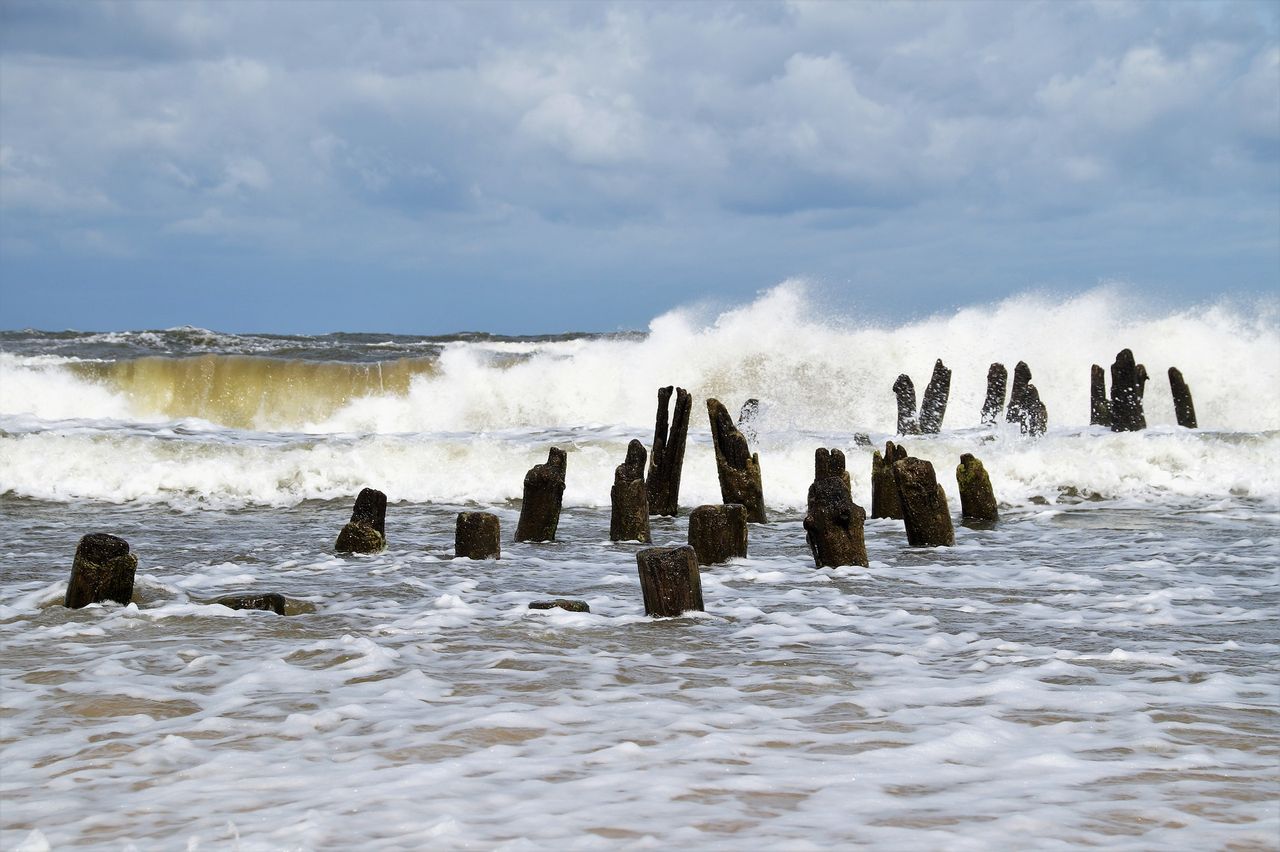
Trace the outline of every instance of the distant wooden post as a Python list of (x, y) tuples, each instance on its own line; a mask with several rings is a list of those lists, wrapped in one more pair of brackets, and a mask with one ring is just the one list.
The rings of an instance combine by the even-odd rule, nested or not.
[(1004, 409), (1007, 384), (1007, 370), (1003, 364), (997, 362), (990, 365), (987, 377), (987, 388), (981, 414), (981, 421), (983, 425), (994, 425), (998, 420)]
[(848, 476), (842, 451), (821, 449), (815, 455), (815, 480), (808, 491), (808, 509), (803, 523), (807, 542), (815, 560), (816, 567), (832, 567), (856, 565), (868, 566), (864, 534), (865, 511), (852, 501)]
[(919, 417), (919, 429), (922, 434), (936, 434), (940, 432), (948, 403), (952, 371), (945, 367), (941, 359), (936, 359), (932, 375), (922, 398)]
[(1139, 431), (1147, 427), (1143, 406), (1144, 387), (1148, 377), (1145, 366), (1136, 363), (1132, 351), (1127, 348), (1119, 352), (1111, 367), (1111, 391), (1110, 408), (1112, 420), (1111, 425), (1112, 431)]
[(971, 454), (962, 454), (956, 473), (961, 501), (962, 517), (975, 520), (994, 521), (998, 520), (998, 508), (989, 477), (981, 461)]
[(1176, 367), (1169, 367), (1168, 373), (1174, 404), (1176, 418), (1178, 425), (1185, 428), (1194, 429), (1198, 428), (1196, 414), (1192, 397), (1190, 390), (1181, 373)]
[(1090, 387), (1090, 425), (1111, 426), (1112, 420), (1110, 405), (1107, 396), (1105, 370), (1099, 365), (1095, 364), (1091, 366)]
[(126, 605), (131, 602), (135, 574), (138, 560), (124, 539), (105, 533), (92, 533), (82, 537), (78, 543), (64, 600), (64, 606), (75, 609), (107, 600)]
[(907, 374), (900, 374), (893, 385), (893, 389), (897, 402), (897, 434), (902, 435), (919, 434), (919, 428), (916, 418), (916, 396), (913, 382)]
[(901, 501), (893, 468), (894, 463), (908, 457), (906, 448), (887, 440), (884, 456), (878, 451), (873, 452), (871, 477), (872, 485), (871, 518), (903, 519)]
[(646, 614), (657, 617), (671, 617), (678, 616), (687, 611), (704, 611), (699, 569), (696, 554), (691, 546), (672, 548), (649, 548), (637, 552), (637, 565)]
[(522, 506), (515, 536), (515, 541), (554, 542), (561, 511), (567, 464), (567, 456), (564, 450), (552, 446), (546, 463), (536, 465), (527, 472), (524, 480)]
[(455, 558), (467, 558), (475, 560), (501, 559), (501, 546), (500, 519), (494, 514), (482, 512), (462, 512), (457, 515), (455, 530)]
[(673, 516), (678, 515), (678, 502), (682, 468), (691, 408), (691, 395), (682, 388), (675, 388), (676, 398), (674, 414), (668, 427), (668, 409), (673, 387), (659, 388), (654, 442), (649, 461), (646, 489), (649, 510), (652, 515)]
[(646, 451), (641, 441), (632, 439), (629, 444), (625, 461), (615, 469), (615, 477), (611, 492), (611, 512), (610, 537), (612, 541), (631, 541), (650, 542), (649, 511), (646, 493), (645, 473)]
[(746, 558), (748, 545), (748, 527), (745, 507), (739, 504), (699, 506), (690, 513), (688, 536), (689, 545), (694, 549), (699, 565), (721, 564), (731, 558)]
[(932, 464), (925, 460), (910, 457), (894, 463), (894, 470), (902, 501), (905, 527), (909, 544), (913, 546), (954, 546), (954, 531), (944, 491), (937, 481)]
[(1019, 423), (1021, 432), (1025, 434), (1038, 435), (1043, 434), (1047, 429), (1048, 417), (1047, 408), (1041, 400), (1037, 389), (1031, 382), (1032, 376), (1030, 368), (1025, 362), (1019, 361), (1014, 370), (1014, 377), (1006, 415), (1006, 422)]
[(364, 488), (357, 497), (350, 521), (343, 527), (335, 543), (334, 550), (340, 553), (378, 553), (386, 548), (385, 527), (385, 520), (387, 501), (386, 494), (373, 488)]
[(744, 505), (748, 521), (754, 523), (767, 523), (766, 519), (758, 454), (750, 454), (746, 439), (736, 427), (724, 406), (717, 399), (707, 399), (707, 406), (713, 439), (717, 468), (723, 503)]

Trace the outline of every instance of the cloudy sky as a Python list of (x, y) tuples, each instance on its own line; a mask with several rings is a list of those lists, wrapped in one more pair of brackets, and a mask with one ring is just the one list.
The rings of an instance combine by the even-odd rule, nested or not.
[(1280, 3), (1009, 3), (496, 4), (263, 2), (69, 2), (3, 0), (0, 4), (0, 327), (115, 329), (192, 325), (236, 331), (542, 332), (639, 328), (668, 307), (700, 301), (740, 302), (788, 277), (803, 277), (842, 311), (905, 318), (1033, 289), (1073, 293), (1110, 280), (1188, 304), (1226, 293), (1276, 293), (1280, 279)]

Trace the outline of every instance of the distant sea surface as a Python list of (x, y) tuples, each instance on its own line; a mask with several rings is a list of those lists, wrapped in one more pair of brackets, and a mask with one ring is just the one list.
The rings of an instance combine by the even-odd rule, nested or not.
[[(1280, 332), (1274, 305), (1207, 305), (1192, 311), (1149, 310), (1104, 289), (1065, 301), (1030, 295), (896, 326), (831, 315), (786, 284), (737, 309), (665, 313), (642, 332), (545, 336), (233, 335), (192, 328), (117, 333), (0, 331), (0, 849), (426, 849), (1230, 849), (1275, 850), (1280, 827)], [(661, 621), (645, 618), (634, 563), (639, 544), (609, 542), (609, 488), (631, 438), (651, 447), (658, 387), (684, 386), (695, 397), (677, 518), (652, 518), (654, 545), (685, 543), (689, 508), (720, 501), (704, 401), (762, 401), (750, 448), (759, 453), (770, 523), (750, 527), (749, 558), (702, 569), (706, 613)], [(894, 378), (908, 372), (922, 393), (936, 357), (954, 371), (942, 434), (901, 439), (912, 454), (933, 462), (957, 522), (954, 548), (908, 548), (900, 521), (867, 520), (868, 568), (814, 569), (801, 524), (817, 447), (845, 450), (855, 501), (870, 509), (870, 448), (895, 439)], [(140, 560), (133, 602), (67, 610), (61, 604), (78, 538), (97, 530), (125, 537)], [(1146, 432), (1118, 434), (1089, 424), (1089, 368), (1127, 346), (1148, 369)], [(564, 512), (555, 544), (513, 543), (524, 473), (555, 445), (569, 453)], [(1049, 412), (1049, 433), (1032, 439), (1010, 424), (979, 425), (988, 364), (1026, 361)], [(336, 556), (332, 545), (363, 486), (388, 494), (387, 551), (373, 556)], [(984, 461), (1002, 508), (995, 528), (961, 525), (954, 469), (966, 451)], [(461, 510), (493, 511), (502, 520), (503, 555), (496, 563), (452, 559), (454, 520)], [(226, 610), (214, 598), (248, 590), (286, 595), (289, 615)], [(1178, 366), (1193, 391), (1200, 429), (1175, 426), (1166, 370)], [(591, 613), (527, 610), (530, 600), (560, 596), (587, 600)]]

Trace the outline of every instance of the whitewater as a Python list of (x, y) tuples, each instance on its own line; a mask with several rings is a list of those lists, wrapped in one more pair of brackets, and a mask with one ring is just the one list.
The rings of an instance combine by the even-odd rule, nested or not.
[[(0, 527), (7, 569), (0, 576), (0, 848), (457, 849), (839, 848), (932, 849), (1275, 849), (1280, 830), (1280, 582), (1280, 309), (1274, 300), (1168, 308), (1109, 286), (1065, 299), (1036, 293), (896, 324), (833, 311), (801, 282), (787, 282), (740, 306), (690, 306), (655, 317), (644, 332), (552, 335), (229, 334), (195, 328), (110, 332), (0, 331)], [(632, 438), (651, 446), (658, 387), (684, 386), (695, 397), (677, 519), (652, 519), (655, 545), (684, 543), (689, 507), (721, 501), (704, 401), (762, 403), (753, 436), (771, 523), (750, 526), (749, 557), (702, 569), (706, 613), (662, 621), (643, 617), (632, 542), (608, 542), (610, 485)], [(937, 357), (954, 372), (942, 433), (901, 438), (912, 454), (932, 462), (958, 522), (955, 468), (962, 452), (981, 457), (1001, 505), (994, 529), (957, 524), (955, 548), (908, 548), (900, 521), (867, 521), (868, 568), (814, 569), (801, 525), (817, 447), (846, 452), (854, 500), (869, 509), (871, 449), (895, 439), (894, 378), (907, 372), (922, 391)], [(61, 607), (77, 540), (97, 530), (124, 536), (140, 559), (133, 603)], [(1089, 424), (1089, 369), (1127, 346), (1148, 369), (1146, 431), (1120, 434)], [(524, 475), (554, 445), (569, 453), (565, 510), (556, 544), (512, 543)], [(1050, 418), (1045, 436), (979, 424), (989, 363), (1028, 363)], [(332, 544), (363, 486), (388, 494), (387, 551), (375, 556), (336, 556)], [(504, 558), (494, 564), (452, 559), (455, 515), (478, 508), (501, 517)], [(285, 594), (289, 615), (227, 610), (211, 600), (244, 590)], [(1180, 368), (1193, 393), (1200, 429), (1176, 426), (1167, 368)], [(592, 612), (528, 611), (528, 601), (556, 595), (584, 599)]]

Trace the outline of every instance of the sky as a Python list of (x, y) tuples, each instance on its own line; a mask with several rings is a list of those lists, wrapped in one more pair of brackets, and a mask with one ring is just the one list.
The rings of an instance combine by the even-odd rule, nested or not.
[(75, 2), (0, 0), (0, 328), (115, 330), (191, 325), (226, 331), (550, 332), (638, 329), (674, 305), (741, 302), (787, 278), (799, 278), (844, 313), (904, 319), (1029, 291), (1076, 293), (1111, 281), (1179, 303), (1280, 292), (1280, 4), (1256, 2), (636, 3)]

